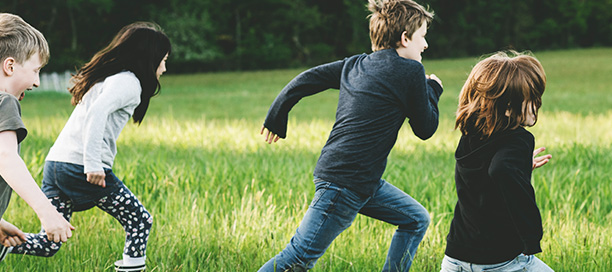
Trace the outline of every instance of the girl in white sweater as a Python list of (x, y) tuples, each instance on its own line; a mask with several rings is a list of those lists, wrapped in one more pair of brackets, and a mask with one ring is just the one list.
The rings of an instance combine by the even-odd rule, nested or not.
[[(116, 271), (140, 271), (145, 269), (146, 247), (152, 223), (152, 216), (126, 186), (115, 175), (112, 170), (113, 162), (117, 151), (116, 142), (120, 133), (130, 118), (136, 123), (142, 122), (151, 98), (159, 92), (159, 77), (166, 71), (165, 62), (171, 51), (171, 45), (168, 38), (156, 24), (138, 22), (124, 27), (114, 38), (108, 46), (100, 51), (86, 64), (81, 68), (73, 78), (75, 84), (70, 90), (72, 102), (76, 106), (68, 121), (47, 156), (44, 169), (42, 190), (56, 208), (69, 221), (73, 211), (82, 211), (96, 206), (117, 219), (123, 226), (126, 233), (126, 241), (123, 253), (123, 258), (115, 263)], [(26, 243), (12, 249), (12, 253), (52, 257), (59, 249), (62, 244), (45, 239), (44, 229), (38, 234), (28, 234)]]

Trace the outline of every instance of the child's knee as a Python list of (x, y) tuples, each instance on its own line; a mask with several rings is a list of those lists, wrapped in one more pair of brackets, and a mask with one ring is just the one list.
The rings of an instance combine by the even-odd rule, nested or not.
[(146, 229), (150, 229), (152, 227), (153, 221), (153, 217), (149, 212), (145, 210), (143, 214), (142, 215), (144, 223)]
[[(34, 243), (34, 250), (38, 251), (39, 253), (34, 255), (36, 255), (44, 257), (53, 257), (60, 249), (62, 245), (61, 241), (56, 243), (56, 242), (47, 241), (38, 245)], [(38, 246), (38, 250), (36, 249)]]
[(420, 225), (421, 225), (423, 229), (427, 229), (430, 224), (431, 220), (429, 214), (430, 213), (425, 213), (421, 218)]
[(51, 257), (55, 255), (60, 249), (62, 244), (60, 243), (52, 243), (52, 246), (48, 249), (50, 250), (46, 252), (49, 254), (45, 257)]
[(429, 225), (431, 220), (429, 214), (426, 209), (423, 208), (422, 211), (417, 212), (413, 213), (410, 217), (410, 222), (406, 224), (403, 224), (399, 225), (399, 229), (421, 230), (424, 231), (428, 228)]

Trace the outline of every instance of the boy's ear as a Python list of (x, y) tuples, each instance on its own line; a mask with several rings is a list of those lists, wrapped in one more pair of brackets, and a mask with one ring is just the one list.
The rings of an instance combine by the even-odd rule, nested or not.
[(411, 41), (411, 37), (409, 37), (407, 31), (403, 31), (401, 35), (400, 44), (403, 47), (408, 47), (409, 42)]
[(2, 63), (2, 70), (4, 73), (4, 74), (9, 76), (13, 74), (14, 70), (14, 66), (16, 62), (14, 58), (12, 57), (7, 57)]

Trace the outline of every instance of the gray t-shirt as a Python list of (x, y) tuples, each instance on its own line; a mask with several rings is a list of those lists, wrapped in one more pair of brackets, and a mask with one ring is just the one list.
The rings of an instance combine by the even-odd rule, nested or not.
[[(19, 102), (14, 96), (4, 92), (0, 92), (0, 132), (5, 131), (16, 131), (18, 144), (27, 136), (27, 131), (24, 124), (21, 119), (21, 110)], [(12, 189), (2, 177), (0, 172), (0, 219), (6, 210), (10, 200)]]

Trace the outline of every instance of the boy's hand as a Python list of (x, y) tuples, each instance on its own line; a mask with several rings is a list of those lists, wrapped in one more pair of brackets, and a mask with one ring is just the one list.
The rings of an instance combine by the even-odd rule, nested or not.
[(89, 183), (103, 187), (105, 187), (105, 172), (103, 171), (99, 171), (95, 172), (91, 172), (85, 174), (87, 174), (87, 180)]
[(76, 229), (61, 215), (55, 210), (52, 212), (44, 213), (44, 217), (39, 215), (43, 229), (45, 230), (49, 241), (58, 242), (65, 242), (72, 237), (72, 230)]
[(430, 74), (432, 75), (426, 75), (426, 78), (429, 79), (435, 80), (442, 88), (443, 86), (442, 81), (434, 74)]
[(540, 167), (544, 165), (549, 162), (549, 161), (552, 157), (553, 156), (549, 154), (542, 156), (536, 157), (538, 154), (545, 150), (545, 147), (541, 147), (533, 151), (533, 164), (532, 169), (535, 169)]
[(265, 142), (267, 142), (269, 144), (273, 143), (272, 142), (276, 143), (279, 139), (279, 136), (269, 130), (263, 126), (262, 126), (260, 134), (263, 135), (266, 130), (267, 132), (265, 135)]
[(18, 228), (6, 221), (2, 219), (0, 222), (0, 242), (3, 246), (8, 247), (14, 247), (19, 245), (26, 241), (26, 235)]

